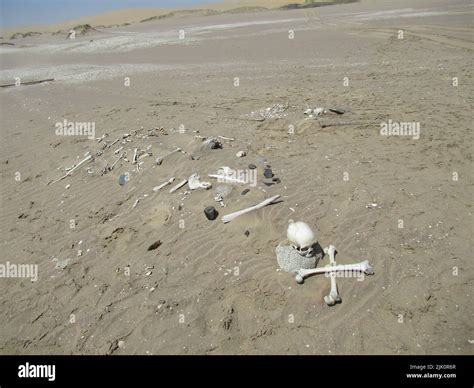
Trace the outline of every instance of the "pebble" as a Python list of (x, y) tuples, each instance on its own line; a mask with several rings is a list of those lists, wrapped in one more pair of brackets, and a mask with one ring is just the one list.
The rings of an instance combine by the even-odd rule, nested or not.
[(245, 195), (251, 190), (247, 188), (248, 189), (244, 189), (241, 194), (241, 195)]
[(217, 210), (212, 206), (211, 206), (204, 208), (204, 212), (208, 220), (214, 220), (217, 218), (218, 214)]
[(273, 177), (273, 173), (271, 169), (269, 168), (265, 168), (264, 173), (265, 178), (271, 178)]
[(236, 153), (237, 158), (238, 157), (242, 157), (246, 156), (246, 152), (244, 151), (240, 151)]
[(248, 168), (252, 170), (257, 168), (257, 166), (253, 164), (249, 164)]

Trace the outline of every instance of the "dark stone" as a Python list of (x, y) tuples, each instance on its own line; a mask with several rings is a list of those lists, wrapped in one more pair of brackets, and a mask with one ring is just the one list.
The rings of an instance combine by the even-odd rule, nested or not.
[(269, 168), (265, 168), (264, 173), (265, 178), (272, 178), (274, 176), (272, 170)]
[(258, 167), (253, 164), (249, 164), (248, 168), (251, 169), (252, 169), (252, 170), (257, 168)]
[(246, 237), (247, 236), (248, 237), (250, 233), (247, 229), (245, 232)]
[(162, 244), (160, 240), (157, 241), (149, 246), (147, 250), (148, 251), (154, 250), (156, 249)]
[(204, 212), (208, 220), (214, 220), (217, 218), (218, 214), (217, 210), (212, 206), (211, 206), (204, 208)]
[(247, 188), (248, 189), (244, 189), (241, 194), (241, 195), (245, 195), (251, 190)]

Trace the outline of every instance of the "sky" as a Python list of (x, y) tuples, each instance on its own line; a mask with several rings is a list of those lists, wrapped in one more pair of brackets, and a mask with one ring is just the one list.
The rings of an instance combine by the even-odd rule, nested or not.
[(143, 7), (177, 7), (197, 4), (211, 1), (195, 0), (0, 0), (0, 27), (9, 27), (25, 25), (56, 23), (71, 19), (76, 19), (83, 16), (87, 16), (122, 8)]

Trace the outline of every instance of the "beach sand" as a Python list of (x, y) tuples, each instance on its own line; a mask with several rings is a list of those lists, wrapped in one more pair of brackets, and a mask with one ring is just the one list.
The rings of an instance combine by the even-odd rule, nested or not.
[[(15, 46), (1, 46), (0, 83), (55, 78), (55, 82), (1, 89), (1, 262), (38, 265), (38, 279), (0, 278), (0, 354), (473, 354), (472, 175), (473, 18), (469, 0), (403, 0), (352, 3), (309, 10), (271, 11), (171, 18), (104, 29), (68, 41), (64, 35), (48, 35), (14, 40)], [(330, 281), (324, 275), (313, 276), (298, 286), (293, 275), (279, 270), (274, 248), (285, 239), (289, 219), (308, 222), (322, 246), (336, 245), (338, 264), (349, 264), (369, 259), (376, 273), (363, 279), (338, 278), (342, 303), (329, 308), (322, 298), (329, 293)], [(257, 185), (234, 184), (222, 207), (214, 200), (218, 181), (207, 177), (224, 166), (247, 171), (249, 163), (257, 166)], [(155, 194), (152, 188), (175, 176), (176, 183), (196, 173), (214, 185), (210, 190), (168, 192), (171, 185)], [(108, 134), (101, 142), (83, 136), (56, 136), (55, 124), (65, 122), (94, 122), (96, 139)], [(389, 121), (419, 123), (421, 136), (381, 136), (381, 124)], [(282, 201), (223, 224), (221, 216), (256, 204), (277, 194)], [(47, 184), (65, 174), (64, 170), (117, 139), (121, 139), (88, 164), (59, 182)], [(222, 136), (223, 149), (202, 151), (199, 136)], [(328, 114), (310, 120), (304, 110), (318, 107), (344, 109), (344, 115)], [(143, 157), (139, 172), (131, 162), (135, 147), (145, 151), (149, 145), (152, 157)], [(267, 163), (281, 183), (264, 185), (263, 168)], [(111, 172), (100, 172), (118, 158), (117, 148), (123, 147), (129, 161), (119, 161)], [(214, 205), (220, 214), (216, 221), (207, 221), (203, 209)], [(156, 166), (155, 159), (180, 146), (185, 153), (173, 153)], [(123, 187), (118, 184), (121, 173), (130, 177)], [(124, 133), (130, 133), (130, 142), (121, 145)], [(147, 250), (156, 241), (162, 243), (157, 249)], [(246, 151), (246, 157), (236, 158), (237, 151)]]

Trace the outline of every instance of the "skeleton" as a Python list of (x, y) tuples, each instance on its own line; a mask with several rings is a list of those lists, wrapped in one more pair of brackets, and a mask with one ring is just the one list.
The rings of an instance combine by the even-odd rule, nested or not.
[(291, 246), (279, 244), (276, 250), (278, 263), (282, 269), (288, 272), (292, 272), (296, 274), (295, 278), (296, 282), (300, 284), (304, 283), (304, 279), (309, 276), (323, 273), (331, 279), (331, 288), (329, 294), (323, 298), (327, 305), (331, 306), (341, 302), (342, 300), (338, 292), (336, 280), (338, 273), (362, 273), (368, 275), (374, 274), (373, 268), (367, 260), (361, 262), (356, 264), (342, 265), (337, 265), (335, 260), (336, 248), (332, 245), (324, 249), (324, 253), (328, 255), (330, 264), (325, 267), (316, 268), (318, 260), (310, 261), (316, 255), (318, 246), (321, 252), (321, 248), (317, 242), (313, 232), (307, 224), (303, 222), (293, 222), (291, 219), (287, 231), (288, 240), (293, 244)]

